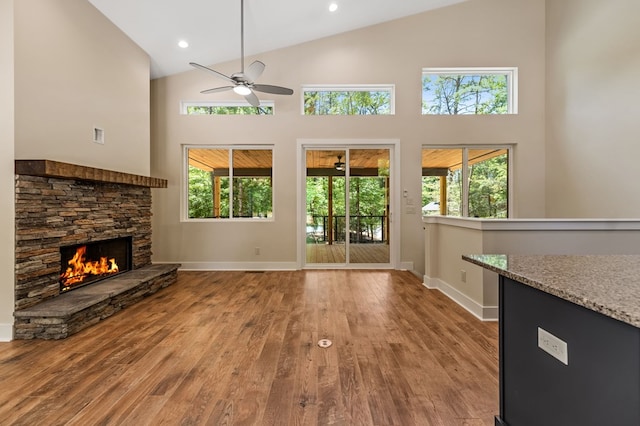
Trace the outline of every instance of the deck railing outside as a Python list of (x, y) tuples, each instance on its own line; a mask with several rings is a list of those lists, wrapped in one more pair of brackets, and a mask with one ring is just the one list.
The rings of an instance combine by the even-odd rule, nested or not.
[[(350, 231), (350, 243), (381, 243), (386, 242), (387, 238), (387, 228), (386, 230), (387, 218), (385, 215), (379, 216), (373, 216), (349, 215)], [(312, 222), (307, 224), (307, 243), (329, 242), (329, 234), (328, 236), (329, 222), (329, 216), (315, 216), (312, 217)], [(333, 235), (332, 242), (337, 243), (344, 243), (346, 239), (346, 215), (333, 215), (332, 222)]]

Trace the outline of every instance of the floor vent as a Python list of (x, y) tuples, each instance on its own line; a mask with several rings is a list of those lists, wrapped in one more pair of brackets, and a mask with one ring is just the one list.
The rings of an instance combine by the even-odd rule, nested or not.
[(328, 339), (322, 339), (318, 341), (318, 346), (322, 348), (328, 348), (332, 345), (332, 341)]

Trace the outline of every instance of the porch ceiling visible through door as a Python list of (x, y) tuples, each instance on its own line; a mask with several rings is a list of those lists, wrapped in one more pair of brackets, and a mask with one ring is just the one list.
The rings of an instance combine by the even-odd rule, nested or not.
[[(379, 166), (379, 158), (389, 158), (388, 149), (372, 149), (368, 148), (364, 149), (357, 149), (350, 149), (349, 162), (350, 166), (354, 168), (368, 168), (377, 169)], [(307, 152), (307, 168), (311, 168), (316, 169), (320, 168), (329, 169), (334, 168), (335, 164), (338, 160), (338, 155), (342, 156), (342, 161), (346, 161), (345, 150), (313, 150)]]

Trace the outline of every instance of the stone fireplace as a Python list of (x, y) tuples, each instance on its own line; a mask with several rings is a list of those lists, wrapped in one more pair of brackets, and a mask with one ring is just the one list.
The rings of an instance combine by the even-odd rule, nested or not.
[[(45, 160), (16, 160), (15, 210), (16, 222), (15, 311), (14, 337), (18, 339), (41, 338), (52, 339), (63, 338), (87, 327), (167, 285), (176, 281), (178, 265), (151, 265), (151, 188), (166, 188), (166, 180)], [(78, 287), (61, 285), (61, 277), (69, 267), (69, 262), (74, 257), (84, 256), (84, 262), (105, 262), (106, 272), (89, 278), (89, 282), (100, 279), (100, 283)], [(128, 253), (119, 252), (112, 256), (100, 254), (114, 247), (98, 248), (105, 241), (126, 242)], [(121, 264), (132, 271), (115, 274), (110, 261), (112, 257), (119, 270)], [(89, 251), (98, 259), (86, 259)]]

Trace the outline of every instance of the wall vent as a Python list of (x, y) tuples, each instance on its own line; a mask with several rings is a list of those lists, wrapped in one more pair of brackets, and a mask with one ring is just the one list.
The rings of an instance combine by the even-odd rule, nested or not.
[(104, 129), (100, 128), (94, 127), (93, 132), (93, 142), (101, 144), (104, 144)]

